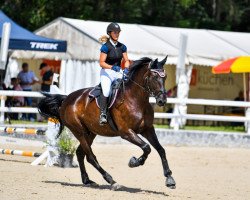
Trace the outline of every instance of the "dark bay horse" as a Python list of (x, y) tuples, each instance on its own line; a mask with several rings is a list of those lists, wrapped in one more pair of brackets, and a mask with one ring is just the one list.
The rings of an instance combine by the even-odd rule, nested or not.
[(125, 91), (119, 93), (115, 103), (109, 111), (117, 127), (118, 131), (114, 131), (109, 124), (102, 126), (99, 125), (99, 117), (100, 111), (95, 102), (90, 100), (89, 93), (92, 88), (81, 89), (72, 93), (67, 96), (63, 95), (51, 95), (41, 100), (38, 106), (40, 113), (45, 116), (55, 118), (60, 122), (60, 134), (64, 126), (68, 127), (80, 143), (76, 151), (77, 158), (79, 163), (81, 174), (83, 184), (96, 186), (96, 183), (89, 179), (84, 163), (85, 156), (88, 162), (92, 164), (102, 175), (105, 180), (110, 184), (112, 189), (117, 189), (120, 187), (106, 171), (101, 167), (92, 151), (91, 146), (94, 139), (97, 135), (112, 137), (118, 136), (138, 146), (143, 150), (143, 154), (138, 158), (132, 157), (129, 162), (129, 167), (137, 167), (144, 164), (151, 151), (150, 145), (143, 141), (138, 135), (139, 134), (148, 140), (148, 141), (158, 152), (162, 162), (164, 175), (166, 178), (166, 186), (174, 190), (176, 184), (172, 176), (172, 173), (169, 167), (164, 148), (160, 144), (158, 140), (153, 126), (154, 112), (149, 100), (149, 96), (155, 96), (157, 105), (162, 106), (166, 103), (165, 81), (166, 77), (163, 67), (167, 57), (158, 63), (157, 59), (153, 61), (149, 58), (143, 58), (134, 62), (130, 68), (129, 76), (128, 80), (125, 84)]

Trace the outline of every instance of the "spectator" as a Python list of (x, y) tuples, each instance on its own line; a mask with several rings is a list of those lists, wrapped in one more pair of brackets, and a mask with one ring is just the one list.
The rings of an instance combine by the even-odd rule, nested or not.
[[(245, 109), (242, 107), (233, 107), (232, 110), (232, 114), (235, 115), (240, 116), (244, 116), (245, 114)], [(234, 100), (235, 101), (244, 101), (244, 95), (243, 91), (240, 91), (238, 95)], [(231, 122), (232, 126), (242, 126), (245, 124), (242, 122), (232, 122), (232, 124)]]
[(45, 63), (43, 63), (41, 64), (39, 69), (43, 71), (45, 73), (42, 73), (42, 78), (41, 91), (48, 92), (50, 92), (50, 86), (52, 83), (53, 76), (53, 72), (50, 66)]
[[(18, 91), (23, 91), (23, 89), (21, 87), (17, 78), (11, 78), (11, 85), (13, 85), (13, 90)], [(24, 104), (24, 97), (20, 96), (14, 96), (12, 99), (14, 103), (15, 106), (23, 106)]]
[(244, 101), (244, 95), (243, 91), (240, 91), (238, 95), (239, 96), (235, 98), (234, 101)]
[[(36, 77), (33, 71), (29, 71), (29, 67), (27, 63), (23, 63), (22, 66), (22, 71), (20, 71), (18, 75), (18, 79), (20, 80), (20, 84), (24, 92), (25, 91), (32, 91), (32, 85), (36, 83), (40, 83), (39, 79)], [(34, 114), (28, 114), (28, 119), (25, 113), (22, 117), (25, 121), (26, 120), (34, 121), (35, 119)], [(26, 106), (32, 106), (32, 98), (30, 97), (26, 97), (24, 98)]]
[[(15, 96), (11, 97), (7, 97), (6, 102), (6, 106), (9, 107), (16, 107), (23, 106), (24, 104), (24, 97), (18, 96)], [(23, 91), (19, 83), (17, 78), (11, 78), (11, 85), (14, 87), (10, 88), (6, 88), (6, 90), (12, 90), (19, 91)], [(8, 116), (9, 120), (11, 119), (18, 120), (18, 113), (7, 113), (7, 118)]]

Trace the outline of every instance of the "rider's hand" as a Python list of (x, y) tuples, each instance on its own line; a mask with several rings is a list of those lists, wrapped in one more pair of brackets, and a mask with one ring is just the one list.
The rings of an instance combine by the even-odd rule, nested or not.
[(124, 70), (124, 74), (127, 75), (128, 75), (129, 72), (128, 68), (125, 68)]
[(124, 80), (127, 81), (128, 79), (128, 75), (129, 71), (128, 68), (125, 68), (123, 72), (124, 76)]
[(121, 68), (120, 66), (114, 65), (114, 67), (113, 65), (111, 69), (117, 72), (119, 72)]

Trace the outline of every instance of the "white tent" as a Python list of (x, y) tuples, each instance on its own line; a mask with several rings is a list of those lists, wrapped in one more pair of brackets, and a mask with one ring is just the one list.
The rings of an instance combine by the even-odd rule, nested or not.
[[(146, 56), (160, 59), (169, 54), (167, 64), (177, 64), (177, 60), (179, 52), (179, 39), (181, 32), (188, 35), (187, 53), (185, 63), (189, 66), (194, 64), (206, 66), (213, 66), (225, 59), (237, 56), (250, 54), (250, 34), (246, 33), (239, 33), (219, 31), (214, 31), (199, 29), (187, 29), (163, 27), (149, 26), (134, 24), (128, 24), (120, 23), (122, 31), (120, 37), (120, 41), (125, 43), (128, 49), (128, 54), (130, 59), (138, 59)], [(99, 72), (100, 68), (98, 64), (100, 44), (97, 39), (102, 35), (106, 34), (106, 28), (109, 22), (103, 22), (63, 18), (58, 18), (36, 31), (36, 34), (57, 39), (67, 40), (68, 45), (67, 52), (63, 54), (40, 52), (32, 52), (18, 51), (13, 54), (11, 58), (42, 59), (42, 58), (51, 59), (62, 60), (60, 84), (61, 89), (67, 93), (80, 88), (92, 86), (99, 82)]]
[[(250, 40), (250, 34), (236, 33), (232, 32), (212, 31), (201, 29), (195, 29), (173, 28), (166, 27), (146, 26), (141, 25), (140, 27), (174, 47), (179, 47), (179, 38), (181, 33), (185, 33), (188, 37), (187, 52), (187, 59), (189, 63), (200, 65), (214, 66), (219, 61), (227, 59), (233, 57), (237, 56), (250, 54), (250, 46), (249, 48)], [(248, 45), (248, 51), (244, 48), (239, 48), (243, 46), (242, 42), (245, 42), (244, 47)], [(220, 37), (216, 37), (218, 33)], [(247, 34), (248, 38), (245, 37)]]

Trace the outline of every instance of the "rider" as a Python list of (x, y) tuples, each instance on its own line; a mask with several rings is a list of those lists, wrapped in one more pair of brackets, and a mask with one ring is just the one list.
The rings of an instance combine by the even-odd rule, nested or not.
[(100, 76), (102, 90), (101, 101), (101, 106), (100, 104), (101, 110), (100, 119), (99, 121), (100, 125), (107, 123), (107, 103), (111, 88), (111, 85), (113, 81), (119, 78), (122, 78), (122, 74), (123, 74), (121, 67), (121, 63), (122, 59), (124, 60), (125, 64), (124, 74), (127, 75), (128, 73), (129, 64), (129, 60), (127, 54), (127, 47), (123, 44), (119, 42), (118, 41), (119, 35), (121, 30), (120, 27), (117, 23), (111, 22), (107, 27), (107, 31), (108, 37), (103, 35), (100, 39), (101, 42), (105, 42), (102, 46), (100, 50), (100, 59), (99, 61), (102, 68), (100, 74), (101, 78)]

